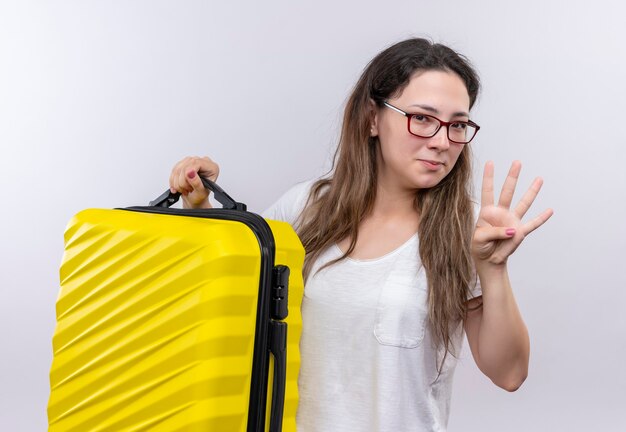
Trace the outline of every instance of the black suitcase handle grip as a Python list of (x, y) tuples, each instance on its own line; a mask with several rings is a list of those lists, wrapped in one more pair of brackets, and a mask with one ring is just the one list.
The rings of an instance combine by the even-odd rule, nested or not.
[[(248, 207), (244, 204), (236, 201), (231, 197), (220, 187), (214, 182), (208, 179), (201, 177), (201, 180), (206, 188), (214, 193), (216, 200), (221, 203), (224, 209), (229, 209), (245, 211)], [(149, 202), (149, 206), (158, 207), (163, 207), (167, 208), (176, 203), (179, 199), (181, 194), (177, 192), (173, 193), (169, 189), (154, 200)]]
[(286, 380), (286, 373), (287, 361), (286, 357), (287, 329), (287, 323), (280, 321), (270, 321), (270, 351), (274, 357), (274, 371), (269, 432), (281, 432), (284, 412), (284, 408)]

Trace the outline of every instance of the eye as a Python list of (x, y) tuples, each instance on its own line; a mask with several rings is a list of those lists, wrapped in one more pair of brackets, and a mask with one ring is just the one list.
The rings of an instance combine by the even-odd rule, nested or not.
[(467, 123), (458, 122), (456, 123), (452, 123), (450, 126), (451, 128), (459, 130), (465, 130), (467, 127)]
[(413, 114), (415, 115), (412, 115), (411, 120), (418, 123), (423, 123), (431, 121), (432, 120), (428, 117), (424, 115), (417, 114)]

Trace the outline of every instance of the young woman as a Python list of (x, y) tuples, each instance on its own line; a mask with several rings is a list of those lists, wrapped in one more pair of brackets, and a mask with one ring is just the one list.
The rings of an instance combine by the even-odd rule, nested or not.
[[(288, 221), (293, 224), (305, 247), (305, 296), (302, 303), (303, 331), (301, 342), (300, 401), (297, 419), (299, 431), (394, 431), (437, 431), (446, 430), (454, 369), (465, 331), (474, 358), (480, 370), (498, 386), (514, 392), (527, 377), (530, 339), (514, 298), (507, 272), (507, 260), (527, 235), (548, 220), (553, 211), (547, 210), (529, 222), (521, 221), (543, 185), (538, 177), (516, 207), (510, 207), (521, 165), (514, 161), (496, 204), (494, 200), (493, 163), (485, 164), (480, 209), (470, 200), (471, 166), (470, 143), (480, 128), (468, 117), (479, 90), (479, 79), (468, 61), (448, 47), (421, 39), (410, 39), (393, 45), (376, 56), (366, 68), (347, 102), (340, 140), (331, 174), (325, 178), (296, 185), (263, 214), (268, 218)], [(220, 169), (210, 158), (189, 157), (172, 168), (170, 188), (182, 193), (185, 208), (211, 207), (198, 175), (216, 180)]]

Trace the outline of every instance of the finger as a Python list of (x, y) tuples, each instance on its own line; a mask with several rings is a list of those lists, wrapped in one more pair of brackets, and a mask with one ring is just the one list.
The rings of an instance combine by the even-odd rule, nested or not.
[(178, 183), (180, 188), (180, 192), (184, 194), (191, 193), (189, 192), (193, 191), (193, 187), (189, 184), (187, 174), (188, 170), (189, 172), (189, 167), (188, 165), (184, 165), (182, 166), (181, 166), (178, 172)]
[(488, 161), (485, 165), (484, 170), (482, 183), (481, 202), (482, 207), (493, 205), (494, 201), (493, 185), (494, 165), (492, 161)]
[(182, 192), (180, 183), (179, 179), (181, 166), (185, 164), (185, 162), (190, 158), (184, 158), (175, 164), (170, 174), (170, 180), (169, 178), (170, 188), (171, 192), (175, 193), (176, 192)]
[(552, 209), (548, 209), (535, 218), (523, 225), (523, 231), (525, 235), (526, 235), (532, 232), (538, 228), (546, 222), (554, 213)]
[(506, 179), (504, 183), (500, 194), (498, 206), (508, 209), (510, 207), (517, 183), (521, 169), (521, 162), (515, 160), (512, 164)]
[(543, 184), (543, 178), (537, 177), (533, 182), (530, 188), (526, 192), (516, 207), (514, 212), (521, 220), (527, 212), (533, 203), (539, 192)]

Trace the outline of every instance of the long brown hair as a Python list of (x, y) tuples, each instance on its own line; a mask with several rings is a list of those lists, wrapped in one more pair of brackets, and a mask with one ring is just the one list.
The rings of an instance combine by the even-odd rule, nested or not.
[[(298, 233), (306, 251), (304, 274), (307, 279), (315, 261), (326, 248), (349, 236), (351, 242), (345, 254), (325, 266), (331, 265), (346, 258), (355, 248), (360, 223), (372, 211), (377, 189), (377, 162), (378, 138), (370, 136), (372, 99), (379, 108), (388, 99), (401, 93), (416, 72), (430, 70), (448, 71), (457, 74), (465, 83), (470, 99), (470, 108), (474, 105), (479, 89), (479, 78), (467, 59), (447, 47), (424, 39), (414, 38), (397, 43), (378, 54), (366, 67), (347, 102), (343, 118), (342, 131), (329, 178), (319, 180), (313, 185), (307, 204), (299, 220)], [(436, 345), (445, 347), (445, 353), (450, 352), (452, 332), (464, 318), (473, 275), (470, 244), (473, 227), (473, 209), (471, 201), (471, 157), (469, 146), (465, 146), (452, 170), (437, 186), (416, 191), (415, 203), (420, 219), (418, 231), (420, 257), (428, 279), (429, 318)]]

